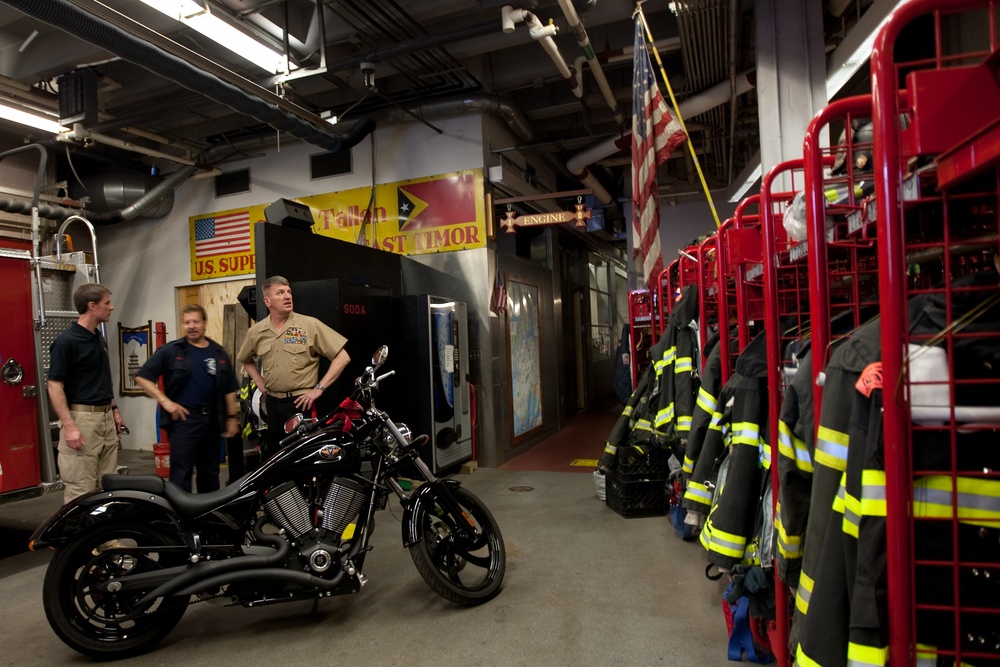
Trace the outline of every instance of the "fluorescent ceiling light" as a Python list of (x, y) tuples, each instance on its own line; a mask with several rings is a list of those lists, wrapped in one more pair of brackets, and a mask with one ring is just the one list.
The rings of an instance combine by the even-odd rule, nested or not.
[(284, 72), (286, 63), (284, 54), (248, 35), (221, 18), (212, 14), (209, 8), (193, 0), (142, 0), (143, 3), (178, 21), (228, 49), (272, 74)]
[(69, 130), (51, 118), (27, 112), (4, 104), (0, 104), (0, 118), (55, 134)]

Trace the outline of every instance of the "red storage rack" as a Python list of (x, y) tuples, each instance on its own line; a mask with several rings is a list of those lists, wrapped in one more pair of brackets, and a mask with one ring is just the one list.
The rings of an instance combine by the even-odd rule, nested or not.
[(718, 237), (715, 233), (703, 240), (697, 248), (697, 274), (699, 317), (699, 330), (698, 343), (700, 358), (698, 368), (704, 368), (706, 343), (711, 334), (711, 328), (719, 323), (718, 293), (716, 289), (717, 283), (718, 259)]
[(666, 322), (673, 304), (673, 298), (670, 277), (672, 272), (676, 273), (676, 260), (662, 270), (655, 282), (657, 292), (656, 297), (657, 320), (660, 324), (660, 330), (657, 334), (657, 339), (666, 326)]
[[(872, 98), (867, 94), (833, 102), (817, 114), (808, 126), (803, 147), (805, 188), (808, 226), (809, 283), (812, 330), (814, 406), (822, 406), (822, 387), (814, 381), (824, 371), (835, 336), (831, 328), (832, 318), (849, 317), (851, 321), (844, 329), (849, 330), (862, 324), (862, 303), (877, 296), (877, 254), (874, 236), (874, 202), (864, 184), (875, 178), (871, 170), (863, 171), (856, 168), (856, 156), (873, 151), (871, 142), (847, 142), (845, 146), (822, 147), (822, 140), (827, 130), (843, 129), (871, 118)], [(824, 177), (824, 169), (834, 162), (839, 151), (843, 151), (845, 175)], [(831, 203), (826, 193), (835, 190), (846, 194), (846, 198), (838, 203)]]
[(633, 389), (637, 386), (638, 378), (650, 363), (649, 349), (653, 341), (653, 304), (648, 290), (635, 290), (628, 293), (628, 301), (629, 331), (630, 339), (630, 366)]
[[(719, 231), (720, 238), (719, 302), (721, 337), (720, 343), (726, 342), (728, 353), (721, 356), (723, 383), (729, 379), (738, 357), (757, 333), (764, 316), (763, 275), (759, 211), (760, 207), (760, 194), (749, 196), (740, 201), (732, 218), (723, 223)], [(733, 347), (731, 337), (735, 330), (737, 344)], [(752, 206), (757, 212), (749, 213)]]
[[(763, 176), (760, 197), (760, 223), (763, 241), (763, 284), (765, 305), (764, 328), (768, 332), (766, 344), (767, 349), (769, 422), (768, 427), (772, 462), (778, 461), (778, 417), (786, 382), (782, 350), (788, 342), (799, 337), (808, 314), (801, 311), (807, 304), (808, 286), (804, 254), (796, 256), (791, 253), (791, 249), (804, 244), (796, 244), (788, 238), (782, 225), (782, 209), (802, 187), (801, 169), (803, 161), (799, 159), (779, 163)], [(787, 654), (788, 632), (790, 615), (787, 588), (776, 574), (775, 579), (775, 597), (776, 631), (772, 646), (778, 665), (790, 665)], [(792, 332), (782, 331), (779, 322), (790, 313), (797, 314), (799, 326)], [(777, 501), (779, 490), (778, 465), (772, 465), (772, 516)], [(776, 191), (778, 176), (787, 175), (792, 189), (786, 191)]]
[[(973, 574), (998, 570), (998, 561), (969, 551), (969, 529), (995, 546), (1000, 528), (1000, 473), (990, 468), (970, 469), (959, 462), (970, 453), (960, 446), (970, 435), (1000, 428), (995, 409), (968, 419), (962, 406), (956, 406), (956, 394), (973, 391), (980, 396), (996, 396), (1000, 387), (994, 376), (977, 381), (957, 379), (956, 346), (969, 339), (951, 308), (956, 299), (996, 298), (1000, 287), (992, 285), (975, 290), (957, 288), (955, 279), (991, 264), (998, 250), (1000, 169), (995, 134), (1000, 87), (997, 83), (997, 4), (992, 2), (913, 0), (896, 8), (876, 38), (871, 60), (882, 343), (888, 604), (890, 632), (889, 656), (894, 667), (942, 658), (962, 665), (1000, 658), (992, 643), (1000, 641), (1000, 610), (995, 600), (971, 602), (987, 583), (974, 581)], [(939, 412), (937, 425), (917, 424), (909, 398), (922, 384), (912, 379), (907, 344), (933, 344), (947, 351), (947, 377), (937, 379), (946, 386), (951, 403)], [(917, 294), (943, 294), (947, 303), (945, 329), (932, 341), (908, 333), (908, 300)], [(895, 62), (893, 50), (903, 29), (929, 15), (934, 31), (934, 56), (920, 61)], [(915, 442), (932, 437), (947, 449), (948, 469), (915, 470)], [(948, 23), (957, 22), (978, 27), (983, 50), (958, 53), (947, 48), (954, 42), (943, 38)], [(931, 616), (943, 634), (939, 644), (918, 646), (918, 620)], [(917, 534), (930, 530), (951, 536), (935, 542), (936, 552), (916, 560)], [(926, 586), (928, 576), (950, 580), (950, 596), (930, 602), (919, 586)], [(938, 511), (928, 511), (932, 479), (940, 483)], [(937, 158), (930, 168), (913, 173), (907, 167)], [(1000, 332), (976, 333), (976, 337), (996, 339)], [(901, 114), (907, 118), (906, 129), (900, 129)], [(898, 94), (901, 81), (905, 81), (905, 95)]]

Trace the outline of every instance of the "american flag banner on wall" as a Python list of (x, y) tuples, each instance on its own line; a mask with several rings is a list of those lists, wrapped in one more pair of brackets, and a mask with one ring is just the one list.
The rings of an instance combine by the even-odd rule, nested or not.
[(236, 253), (247, 252), (251, 251), (250, 232), (250, 215), (248, 209), (228, 214), (211, 216), (195, 220), (195, 258), (203, 258)]
[(659, 201), (656, 169), (686, 137), (681, 125), (672, 117), (657, 86), (646, 45), (641, 17), (637, 14), (634, 19), (635, 23), (632, 127), (633, 131), (632, 153), (633, 253), (641, 283), (647, 283), (652, 290), (652, 283), (664, 268), (659, 237)]

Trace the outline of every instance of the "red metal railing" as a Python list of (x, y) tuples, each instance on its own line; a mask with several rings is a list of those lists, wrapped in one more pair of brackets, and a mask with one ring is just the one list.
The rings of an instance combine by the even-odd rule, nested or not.
[[(976, 642), (976, 624), (984, 618), (994, 634), (1000, 626), (999, 610), (971, 608), (963, 599), (971, 593), (961, 580), (978, 565), (996, 566), (996, 562), (979, 563), (968, 555), (960, 538), (967, 525), (976, 526), (976, 509), (963, 504), (974, 495), (962, 490), (962, 483), (995, 484), (1000, 480), (992, 471), (961, 469), (958, 443), (981, 426), (968, 425), (958, 428), (960, 408), (954, 404), (958, 392), (977, 386), (979, 395), (997, 394), (997, 383), (976, 385), (957, 378), (954, 351), (962, 336), (953, 309), (956, 298), (973, 296), (955, 287), (955, 278), (978, 269), (997, 252), (998, 209), (997, 192), (1000, 179), (993, 140), (975, 146), (996, 123), (1000, 87), (996, 82), (998, 53), (996, 20), (997, 5), (993, 2), (912, 0), (896, 8), (876, 38), (871, 60), (882, 349), (888, 603), (889, 609), (889, 654), (893, 665), (914, 664), (918, 656), (918, 617), (934, 616), (936, 629), (952, 629), (948, 644), (919, 648), (920, 658), (945, 657), (956, 664), (978, 664), (980, 658), (997, 659), (990, 646)], [(940, 347), (948, 353), (948, 377), (938, 382), (947, 386), (950, 403), (937, 426), (915, 425), (909, 400), (917, 384), (910, 378), (908, 344)], [(934, 340), (909, 334), (908, 300), (916, 294), (936, 294), (945, 300), (945, 328)], [(928, 14), (933, 27), (933, 56), (898, 63), (893, 52), (903, 30)], [(950, 464), (945, 471), (914, 470), (914, 437), (930, 433), (950, 444)], [(951, 507), (934, 517), (921, 512), (914, 495), (915, 479), (934, 473), (943, 481)], [(925, 574), (950, 574), (952, 597), (932, 605), (918, 593), (917, 567)], [(950, 526), (951, 544), (941, 545), (940, 556), (915, 560), (917, 530), (939, 529)], [(987, 42), (982, 50), (957, 51), (952, 44), (974, 42), (968, 32), (963, 40), (946, 39), (958, 25), (974, 25)], [(938, 158), (946, 165), (942, 188), (932, 167), (917, 173), (909, 168), (911, 158)], [(973, 166), (984, 178), (963, 183), (962, 165)], [(964, 162), (949, 163), (949, 155), (980, 155)], [(904, 80), (907, 94), (902, 100), (898, 89)], [(998, 289), (994, 284), (986, 292), (993, 297)]]

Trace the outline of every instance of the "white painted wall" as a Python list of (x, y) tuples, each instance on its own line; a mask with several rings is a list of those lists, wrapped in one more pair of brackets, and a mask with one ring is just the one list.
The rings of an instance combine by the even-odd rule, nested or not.
[[(211, 178), (189, 180), (176, 191), (174, 208), (167, 217), (157, 220), (142, 219), (97, 229), (101, 281), (112, 290), (112, 302), (115, 307), (108, 329), (113, 378), (118, 386), (117, 325), (137, 327), (149, 320), (166, 322), (169, 341), (181, 335), (177, 330), (176, 287), (194, 284), (190, 276), (189, 217), (243, 206), (266, 204), (280, 198), (295, 198), (369, 186), (372, 182), (373, 152), (376, 184), (483, 167), (482, 120), (478, 113), (432, 121), (444, 134), (438, 134), (419, 122), (392, 125), (379, 129), (352, 150), (353, 170), (351, 174), (311, 181), (309, 177), (309, 155), (323, 151), (316, 146), (282, 140), (281, 145), (260, 155), (222, 165), (223, 171), (251, 168), (251, 192), (216, 199)], [(117, 399), (132, 433), (123, 438), (123, 447), (130, 449), (151, 449), (156, 440), (154, 400), (143, 397), (121, 397)]]

